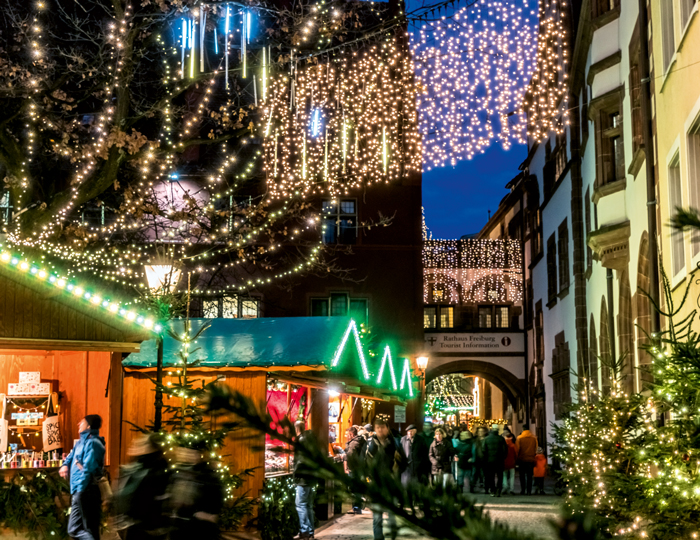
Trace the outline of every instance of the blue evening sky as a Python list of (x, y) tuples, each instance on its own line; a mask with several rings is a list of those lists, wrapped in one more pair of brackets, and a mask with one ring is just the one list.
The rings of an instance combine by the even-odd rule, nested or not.
[(488, 220), (488, 209), (493, 214), (496, 210), (500, 201), (508, 192), (505, 188), (506, 183), (518, 174), (518, 167), (527, 157), (526, 145), (511, 145), (510, 151), (504, 151), (500, 144), (494, 144), (483, 153), (470, 160), (459, 162), (454, 168), (448, 167), (432, 170), (423, 174), (423, 201), (426, 223), (435, 238), (458, 238), (463, 235), (478, 232)]
[[(423, 201), (426, 223), (435, 238), (458, 238), (463, 235), (478, 232), (488, 220), (488, 210), (495, 212), (501, 199), (508, 193), (504, 185), (518, 174), (518, 167), (527, 157), (527, 145), (512, 144), (509, 151), (505, 151), (497, 141), (482, 153), (469, 160), (461, 161), (454, 167), (449, 166), (432, 170), (423, 174)], [(438, 3), (440, 0), (406, 0), (406, 10), (408, 14), (414, 10)], [(464, 2), (457, 0), (453, 7), (444, 8), (434, 14), (437, 19), (442, 15), (450, 14), (464, 6)], [(417, 32), (418, 24), (409, 24), (409, 32)]]

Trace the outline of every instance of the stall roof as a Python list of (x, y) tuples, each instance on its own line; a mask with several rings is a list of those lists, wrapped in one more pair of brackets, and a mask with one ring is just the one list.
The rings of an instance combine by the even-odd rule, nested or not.
[[(286, 367), (309, 366), (322, 370), (329, 367), (352, 320), (345, 317), (287, 317), (282, 318), (230, 319), (190, 319), (192, 335), (208, 321), (211, 325), (191, 347), (190, 360), (199, 360), (199, 366), (214, 368)], [(126, 368), (155, 368), (157, 357), (156, 339), (143, 342), (139, 353), (132, 353), (122, 362)], [(181, 343), (170, 336), (165, 336), (163, 344), (163, 366), (173, 366), (178, 362)], [(174, 333), (184, 332), (184, 320), (171, 321), (171, 328)]]
[(76, 350), (99, 350), (128, 352), (137, 351), (141, 341), (151, 336), (156, 327), (156, 323), (135, 311), (128, 304), (120, 303), (109, 293), (102, 294), (86, 283), (77, 283), (56, 273), (56, 270), (1, 250), (0, 252), (0, 349)]

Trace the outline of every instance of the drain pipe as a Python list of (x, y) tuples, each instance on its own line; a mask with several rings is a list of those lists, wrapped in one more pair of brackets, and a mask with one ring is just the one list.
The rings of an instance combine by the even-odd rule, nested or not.
[(659, 300), (659, 267), (657, 237), (657, 207), (653, 143), (651, 117), (651, 106), (649, 52), (649, 45), (647, 0), (639, 0), (640, 61), (642, 132), (644, 145), (647, 195), (647, 213), (649, 242), (650, 290), (646, 291), (650, 296), (652, 303), (650, 318), (651, 333), (657, 333), (660, 328), (660, 320), (658, 311), (652, 305), (660, 305)]

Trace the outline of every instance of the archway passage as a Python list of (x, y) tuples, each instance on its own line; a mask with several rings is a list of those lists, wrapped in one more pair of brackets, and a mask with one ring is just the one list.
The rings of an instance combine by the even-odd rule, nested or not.
[(504, 393), (515, 409), (520, 404), (525, 404), (525, 381), (519, 379), (509, 371), (492, 363), (478, 360), (461, 359), (442, 364), (426, 371), (426, 385), (434, 379), (443, 375), (458, 373), (462, 373), (466, 375), (480, 377), (492, 384)]

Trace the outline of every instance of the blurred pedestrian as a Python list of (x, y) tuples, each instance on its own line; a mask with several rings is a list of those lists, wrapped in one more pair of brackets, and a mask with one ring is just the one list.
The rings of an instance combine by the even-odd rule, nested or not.
[[(360, 478), (357, 472), (364, 460), (367, 443), (364, 437), (360, 436), (355, 427), (349, 427), (345, 434), (346, 438), (345, 461), (346, 472), (354, 479), (359, 480)], [(363, 501), (361, 495), (357, 495), (353, 494), (353, 514), (362, 514)]]
[(536, 438), (529, 430), (529, 425), (524, 424), (522, 433), (516, 438), (516, 458), (519, 469), (521, 495), (531, 495), (532, 489), (533, 472), (535, 464), (536, 451), (538, 447), (538, 443)]
[(167, 501), (167, 493), (170, 477), (168, 464), (154, 434), (148, 435), (142, 434), (133, 440), (126, 453), (133, 458), (133, 462), (123, 466), (120, 471), (118, 487), (114, 497), (115, 529), (125, 531), (121, 534), (122, 540), (156, 540), (166, 538), (168, 532)]
[(207, 441), (197, 441), (190, 447), (180, 447), (176, 449), (176, 465), (169, 492), (173, 518), (169, 540), (190, 540), (195, 537), (199, 540), (215, 540), (219, 538), (219, 518), (223, 508), (224, 496), (223, 487), (216, 472), (204, 455), (210, 453)]
[(539, 495), (545, 495), (544, 486), (544, 480), (546, 475), (547, 465), (547, 460), (542, 448), (538, 447), (536, 452), (534, 469), (533, 474), (535, 486), (535, 493)]
[(503, 482), (504, 486), (503, 493), (513, 495), (515, 492), (514, 483), (515, 477), (516, 455), (515, 440), (512, 433), (510, 433), (503, 435), (507, 445), (507, 453), (504, 462)]
[[(313, 507), (313, 483), (312, 467), (301, 452), (295, 450), (294, 463), (294, 478), (296, 485), (295, 502), (300, 524), (300, 531), (297, 539), (303, 539), (314, 538), (314, 523), (315, 519)], [(297, 445), (309, 445), (313, 444), (313, 438), (311, 433), (305, 430), (305, 424), (304, 420), (297, 420), (295, 423), (295, 429), (297, 436)]]
[(473, 445), (473, 454), (474, 462), (472, 474), (472, 484), (475, 488), (480, 484), (483, 488), (485, 485), (485, 480), (484, 467), (485, 463), (484, 442), (487, 432), (486, 426), (479, 426), (476, 431), (476, 436)]
[(472, 480), (473, 456), (473, 436), (469, 430), (465, 429), (460, 433), (460, 438), (456, 450), (455, 460), (457, 464), (457, 486), (465, 493), (468, 489), (472, 494), (474, 491)]
[[(382, 467), (391, 471), (399, 478), (401, 473), (401, 462), (406, 463), (406, 458), (401, 447), (391, 434), (386, 421), (377, 417), (374, 422), (374, 433), (367, 446), (366, 459), (375, 467)], [(373, 534), (374, 540), (384, 540), (383, 523), (384, 507), (373, 507)], [(395, 515), (391, 512), (387, 512), (387, 520), (389, 527), (391, 540), (395, 540), (398, 534), (398, 528)]]
[(427, 449), (422, 437), (418, 436), (416, 426), (413, 423), (406, 428), (406, 434), (401, 439), (400, 443), (404, 453), (407, 458), (407, 466), (401, 477), (402, 485), (406, 486), (411, 482), (427, 483), (430, 463), (427, 456)]
[(427, 421), (423, 423), (422, 430), (420, 434), (425, 444), (425, 449), (429, 449), (434, 439), (433, 423)]
[(484, 468), (486, 493), (490, 493), (491, 496), (500, 497), (502, 492), (503, 482), (503, 471), (504, 463), (507, 453), (507, 445), (503, 437), (499, 435), (499, 426), (494, 423), (490, 432), (483, 442), (484, 454)]
[(435, 432), (435, 438), (429, 449), (429, 457), (431, 464), (431, 470), (434, 486), (442, 485), (444, 488), (447, 484), (451, 484), (453, 480), (452, 473), (452, 463), (455, 452), (451, 439), (448, 439), (445, 432), (442, 428), (438, 428)]
[(59, 471), (60, 476), (69, 480), (71, 496), (71, 508), (67, 530), (69, 537), (79, 540), (100, 540), (101, 493), (96, 481), (104, 475), (105, 439), (98, 434), (102, 424), (102, 418), (98, 415), (87, 415), (78, 422), (79, 439), (64, 461), (63, 465)]

